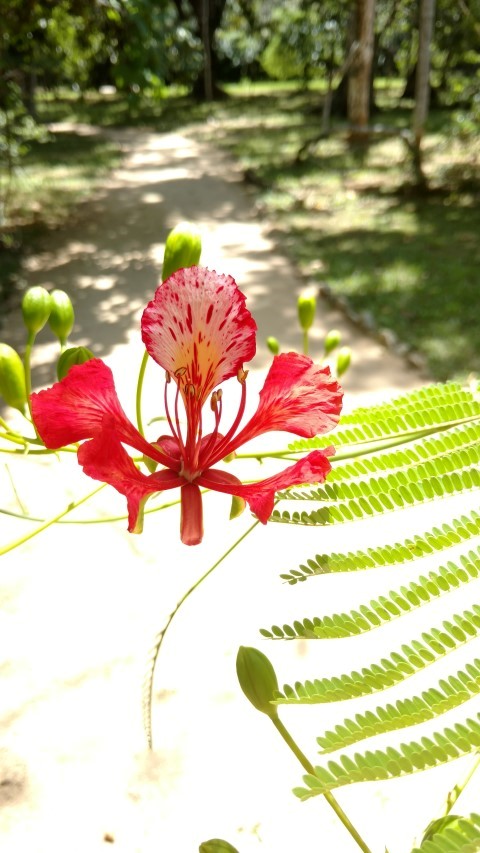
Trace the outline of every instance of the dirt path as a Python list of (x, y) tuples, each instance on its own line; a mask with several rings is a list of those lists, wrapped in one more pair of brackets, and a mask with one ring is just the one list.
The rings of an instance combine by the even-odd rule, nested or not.
[[(0, 566), (2, 681), (0, 704), (0, 844), (5, 853), (94, 853), (112, 844), (123, 853), (192, 853), (206, 837), (225, 836), (243, 852), (262, 850), (274, 853), (307, 848), (307, 839), (322, 836), (324, 850), (348, 853), (356, 849), (323, 803), (303, 806), (294, 801), (289, 789), (300, 782), (301, 772), (266, 724), (239, 695), (233, 663), (239, 643), (259, 645), (258, 627), (311, 610), (310, 590), (285, 590), (276, 576), (319, 548), (317, 531), (304, 530), (300, 543), (287, 529), (257, 528), (220, 571), (187, 603), (166, 641), (159, 668), (154, 711), (155, 751), (146, 752), (140, 714), (140, 688), (148, 645), (181, 594), (252, 522), (248, 517), (229, 523), (223, 496), (212, 496), (207, 509), (205, 542), (196, 549), (186, 549), (179, 544), (177, 508), (167, 520), (149, 515), (142, 537), (128, 536), (122, 524), (59, 527), (3, 557)], [(159, 135), (147, 132), (122, 133), (125, 160), (82, 209), (72, 226), (52, 235), (43, 252), (27, 260), (28, 283), (63, 288), (74, 296), (77, 318), (74, 342), (90, 347), (113, 367), (122, 400), (130, 414), (141, 351), (138, 332), (139, 316), (158, 283), (165, 235), (180, 219), (196, 220), (203, 234), (203, 264), (235, 276), (260, 327), (254, 376), (260, 377), (270, 359), (263, 340), (273, 333), (286, 349), (300, 346), (295, 316), (297, 295), (304, 284), (276, 246), (268, 225), (254, 217), (252, 200), (232, 163), (220, 152), (196, 141), (193, 133)], [(422, 377), (375, 342), (361, 335), (342, 315), (321, 304), (319, 338), (331, 327), (339, 328), (355, 356), (345, 387), (352, 400), (380, 397), (419, 385)], [(53, 459), (34, 464), (18, 458), (8, 465), (19, 495), (31, 513), (45, 518), (91, 488), (74, 463), (61, 465)], [(365, 794), (346, 792), (341, 801), (381, 847), (385, 826), (397, 822), (399, 838), (403, 827), (393, 805), (384, 809), (384, 795), (374, 785), (367, 810)], [(311, 677), (312, 658), (284, 645), (277, 656), (282, 677), (289, 678), (289, 662)], [(52, 382), (50, 359), (55, 346), (46, 336), (35, 357), (35, 385)], [(84, 511), (84, 517), (124, 511), (122, 502), (109, 492)], [(25, 523), (2, 517), (2, 543), (26, 532)], [(0, 506), (16, 506), (7, 469), (0, 480)], [(13, 322), (2, 331), (3, 339), (22, 347), (21, 329)], [(341, 593), (344, 608), (359, 589), (355, 577)], [(299, 739), (313, 757), (315, 741), (297, 726)], [(335, 547), (330, 530), (322, 536), (321, 548)], [(154, 376), (148, 380), (152, 399), (158, 396)], [(326, 584), (326, 592), (338, 597), (338, 589)]]

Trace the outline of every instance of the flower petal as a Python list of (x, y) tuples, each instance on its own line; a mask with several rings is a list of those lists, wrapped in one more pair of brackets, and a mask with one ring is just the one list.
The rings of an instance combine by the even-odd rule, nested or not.
[(196, 398), (201, 406), (214, 388), (230, 377), (236, 376), (243, 363), (252, 359), (256, 350), (256, 324), (245, 305), (245, 297), (238, 288), (233, 278), (201, 267), (194, 266), (175, 273), (159, 286), (152, 301), (147, 306), (142, 317), (142, 337), (149, 354), (178, 381), (181, 375), (182, 387), (194, 388)]
[(252, 511), (262, 523), (266, 523), (273, 510), (276, 492), (295, 485), (323, 483), (331, 468), (327, 457), (335, 454), (334, 446), (323, 450), (315, 450), (283, 471), (262, 481), (247, 485), (243, 485), (230, 473), (214, 469), (207, 470), (196, 481), (200, 486), (244, 498), (248, 503)]
[(154, 493), (182, 485), (185, 481), (167, 469), (148, 476), (140, 472), (121, 444), (114, 429), (103, 429), (95, 438), (86, 442), (78, 449), (78, 460), (86, 474), (92, 478), (109, 484), (126, 497), (128, 506), (128, 532), (141, 532), (142, 526), (142, 510), (148, 496)]
[(268, 431), (285, 431), (309, 438), (330, 431), (338, 422), (342, 405), (343, 392), (337, 381), (332, 378), (328, 367), (320, 368), (309, 357), (295, 353), (289, 353), (275, 356), (260, 394), (260, 401), (256, 412), (251, 419), (222, 452), (224, 456), (253, 438)]
[(163, 455), (149, 444), (141, 435), (127, 417), (122, 408), (117, 395), (111, 370), (104, 362), (98, 359), (94, 359), (72, 368), (64, 378), (50, 388), (31, 395), (32, 413), (35, 425), (47, 448), (54, 449), (95, 436), (105, 427), (106, 420), (115, 430), (119, 439), (159, 462), (165, 463)]

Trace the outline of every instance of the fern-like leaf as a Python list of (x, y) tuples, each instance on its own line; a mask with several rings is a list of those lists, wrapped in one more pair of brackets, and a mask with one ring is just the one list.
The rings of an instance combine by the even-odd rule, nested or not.
[(391, 621), (404, 613), (412, 611), (473, 580), (480, 576), (480, 547), (475, 551), (461, 557), (461, 567), (450, 561), (446, 566), (441, 566), (437, 572), (430, 572), (428, 577), (420, 576), (418, 580), (371, 601), (367, 604), (361, 604), (358, 609), (323, 617), (316, 616), (311, 619), (296, 620), (292, 625), (285, 624), (283, 628), (274, 624), (271, 629), (260, 629), (260, 633), (268, 639), (333, 639), (360, 635)]
[[(293, 512), (274, 510), (269, 521), (310, 526), (323, 526), (377, 516), (397, 509), (424, 503), (433, 499), (480, 488), (480, 471), (477, 467), (427, 478), (417, 483), (401, 484), (393, 485), (395, 481), (394, 475), (389, 475), (387, 479), (386, 491), (377, 491), (372, 482), (360, 490), (364, 492), (371, 491), (368, 495), (363, 493), (355, 497), (308, 512)], [(322, 494), (319, 490), (301, 496), (310, 500), (322, 500), (321, 494), (325, 495), (325, 500), (336, 500), (335, 492), (336, 486), (327, 487)]]
[(410, 645), (403, 644), (399, 652), (392, 652), (390, 657), (363, 669), (361, 673), (355, 671), (336, 677), (296, 683), (294, 688), (287, 684), (275, 699), (275, 704), (315, 704), (350, 699), (383, 690), (403, 681), (408, 677), (422, 670), (428, 665), (442, 658), (480, 633), (480, 605), (473, 605), (472, 610), (452, 617), (452, 621), (443, 621), (441, 628), (433, 628), (428, 632), (422, 633), (421, 641), (413, 640)]
[(368, 738), (428, 721), (459, 706), (480, 693), (480, 660), (476, 659), (465, 668), (443, 679), (434, 687), (426, 689), (421, 695), (398, 700), (394, 705), (390, 703), (384, 706), (378, 706), (375, 711), (368, 711), (363, 714), (357, 714), (354, 719), (347, 718), (332, 731), (327, 731), (316, 739), (322, 755), (341, 749)]
[(309, 559), (306, 564), (300, 564), (299, 569), (284, 573), (279, 576), (291, 585), (326, 573), (347, 572), (394, 565), (412, 561), (453, 546), (480, 534), (480, 515), (474, 511), (469, 515), (454, 520), (449, 524), (444, 524), (441, 528), (435, 527), (423, 534), (393, 545), (379, 546), (363, 551), (341, 553), (321, 554)]
[(315, 767), (315, 773), (304, 776), (304, 781), (307, 787), (294, 789), (294, 793), (303, 800), (326, 793), (336, 788), (357, 782), (385, 780), (396, 778), (419, 771), (440, 766), (457, 758), (474, 752), (480, 748), (480, 714), (474, 719), (468, 719), (422, 739), (418, 742), (401, 743), (398, 750), (390, 746), (383, 750), (368, 751), (362, 754), (356, 753), (352, 758), (342, 754), (337, 761), (329, 761), (326, 767), (322, 766)]

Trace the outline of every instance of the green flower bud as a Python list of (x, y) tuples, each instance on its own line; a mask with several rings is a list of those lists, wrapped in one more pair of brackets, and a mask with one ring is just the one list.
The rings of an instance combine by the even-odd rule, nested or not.
[(435, 835), (437, 833), (441, 832), (448, 827), (451, 829), (458, 829), (463, 817), (456, 815), (449, 814), (432, 821), (427, 827), (423, 836), (421, 843), (422, 845), (427, 841), (431, 840)]
[(24, 365), (18, 353), (11, 347), (8, 344), (0, 343), (0, 394), (8, 405), (19, 410), (23, 413), (27, 402)]
[(338, 346), (341, 340), (341, 335), (340, 331), (336, 329), (331, 329), (327, 334), (325, 338), (324, 345), (324, 351), (327, 356)]
[(158, 466), (158, 464), (156, 461), (145, 455), (143, 455), (143, 462), (148, 470), (151, 474), (155, 472)]
[(202, 843), (199, 848), (199, 853), (238, 853), (238, 850), (229, 843), (221, 839), (212, 839)]
[(348, 347), (344, 347), (339, 350), (337, 357), (336, 364), (336, 373), (338, 377), (342, 376), (346, 372), (350, 365), (351, 361), (351, 349)]
[(24, 295), (22, 301), (22, 309), (23, 319), (28, 332), (32, 335), (36, 335), (45, 325), (49, 317), (51, 309), (51, 300), (50, 295), (46, 289), (40, 286), (35, 286), (28, 289)]
[(300, 295), (297, 303), (299, 323), (303, 331), (308, 331), (311, 327), (314, 321), (316, 308), (316, 300), (315, 296)]
[(238, 517), (242, 514), (245, 509), (246, 505), (246, 501), (242, 498), (234, 495), (232, 498), (230, 516), (230, 521)]
[(266, 343), (269, 350), (273, 355), (278, 355), (280, 351), (280, 345), (278, 340), (274, 337), (271, 336), (267, 338)]
[(166, 241), (163, 264), (162, 275), (162, 280), (164, 281), (177, 270), (199, 264), (201, 252), (201, 238), (199, 230), (195, 225), (185, 222), (180, 222), (169, 234)]
[(64, 346), (74, 324), (74, 311), (72, 303), (68, 294), (61, 290), (55, 289), (50, 293), (51, 305), (51, 311), (48, 320), (50, 327), (55, 335), (59, 338), (60, 344)]
[(74, 365), (80, 365), (96, 357), (94, 355), (88, 348), (81, 346), (78, 347), (72, 347), (63, 351), (60, 356), (57, 363), (57, 376), (59, 380), (63, 379)]
[(277, 678), (273, 666), (267, 657), (260, 651), (252, 647), (245, 647), (241, 646), (238, 651), (236, 664), (237, 676), (241, 687), (247, 698), (255, 708), (273, 718), (278, 716), (276, 707), (271, 702), (279, 688)]

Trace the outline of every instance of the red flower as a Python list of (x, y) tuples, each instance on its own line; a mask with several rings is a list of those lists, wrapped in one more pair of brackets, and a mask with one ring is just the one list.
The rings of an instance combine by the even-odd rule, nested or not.
[[(152, 493), (181, 487), (181, 540), (188, 545), (201, 543), (203, 532), (201, 486), (243, 498), (261, 522), (266, 523), (273, 509), (275, 492), (293, 485), (323, 482), (331, 468), (328, 458), (335, 449), (315, 450), (279, 474), (251, 485), (243, 485), (235, 476), (214, 466), (249, 440), (268, 431), (281, 430), (308, 438), (327, 431), (338, 422), (342, 397), (340, 386), (331, 377), (328, 368), (319, 368), (306, 356), (290, 353), (276, 356), (265, 380), (256, 414), (240, 429), (245, 407), (247, 374), (242, 365), (256, 354), (256, 325), (233, 278), (197, 266), (180, 270), (160, 285), (141, 317), (142, 336), (149, 355), (166, 371), (165, 411), (171, 433), (150, 444), (126, 417), (118, 399), (110, 369), (98, 358), (72, 368), (64, 379), (51, 388), (32, 395), (32, 411), (35, 425), (47, 448), (55, 449), (87, 439), (78, 449), (78, 460), (88, 476), (110, 484), (127, 498), (130, 533), (142, 531), (144, 503)], [(238, 412), (227, 433), (221, 433), (222, 393), (219, 385), (235, 376), (242, 387)], [(163, 467), (148, 476), (140, 472), (122, 445), (128, 445)], [(212, 431), (204, 436), (203, 409), (209, 396), (214, 425)], [(186, 429), (181, 429), (180, 400), (185, 411)]]

